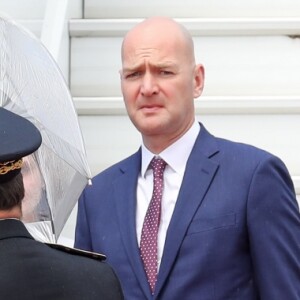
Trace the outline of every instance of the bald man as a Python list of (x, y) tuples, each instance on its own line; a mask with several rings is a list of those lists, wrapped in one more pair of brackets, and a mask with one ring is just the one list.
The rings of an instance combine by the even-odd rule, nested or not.
[(206, 300), (211, 299), (264, 300), (285, 299), (300, 299), (300, 215), (291, 178), (283, 162), (273, 155), (249, 145), (236, 143), (215, 137), (209, 133), (203, 125), (195, 120), (194, 99), (201, 95), (204, 85), (204, 66), (195, 62), (193, 41), (187, 30), (172, 19), (161, 17), (155, 17), (142, 21), (126, 34), (122, 45), (122, 68), (120, 72), (122, 92), (129, 118), (142, 135), (142, 144), (136, 153), (97, 175), (93, 180), (93, 185), (86, 188), (79, 202), (75, 246), (83, 249), (105, 253), (118, 274), (126, 299)]

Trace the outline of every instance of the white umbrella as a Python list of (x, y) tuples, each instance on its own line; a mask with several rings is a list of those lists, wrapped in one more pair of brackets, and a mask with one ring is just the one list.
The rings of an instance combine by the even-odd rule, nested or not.
[(37, 38), (20, 25), (11, 20), (0, 16), (0, 106), (29, 119), (41, 132), (43, 140), (41, 147), (32, 155), (25, 160), (24, 177), (26, 194), (29, 198), (24, 199), (23, 214), (23, 220), (30, 231), (37, 239), (48, 242), (55, 242), (64, 226), (83, 189), (91, 176), (86, 157), (85, 149), (77, 115), (70, 92), (58, 67), (54, 60), (47, 50)]

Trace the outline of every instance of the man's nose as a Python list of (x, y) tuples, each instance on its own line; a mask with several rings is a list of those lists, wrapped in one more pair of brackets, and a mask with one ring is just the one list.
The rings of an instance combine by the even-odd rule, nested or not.
[(148, 97), (158, 93), (158, 84), (156, 79), (154, 75), (150, 73), (145, 73), (143, 77), (141, 88), (141, 94), (144, 96)]

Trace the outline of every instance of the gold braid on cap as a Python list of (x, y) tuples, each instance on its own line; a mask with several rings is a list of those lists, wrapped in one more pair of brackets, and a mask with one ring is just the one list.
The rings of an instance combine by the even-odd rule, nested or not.
[(0, 163), (0, 175), (4, 175), (11, 171), (18, 169), (21, 169), (23, 163), (22, 159), (18, 159), (20, 160), (15, 160), (6, 162), (4, 163)]

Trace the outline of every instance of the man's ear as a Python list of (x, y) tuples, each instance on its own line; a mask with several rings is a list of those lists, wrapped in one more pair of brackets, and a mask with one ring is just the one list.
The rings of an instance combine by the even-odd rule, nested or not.
[(194, 73), (194, 98), (198, 98), (202, 93), (204, 86), (205, 74), (205, 70), (203, 65), (199, 64), (195, 66)]

